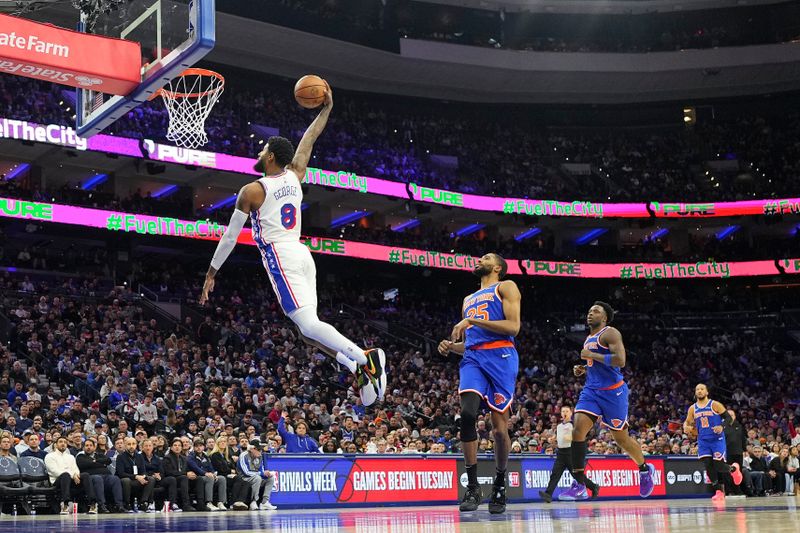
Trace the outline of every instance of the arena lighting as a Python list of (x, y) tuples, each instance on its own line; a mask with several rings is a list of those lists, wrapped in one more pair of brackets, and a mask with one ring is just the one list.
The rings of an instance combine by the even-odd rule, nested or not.
[(539, 234), (543, 231), (539, 228), (532, 228), (514, 237), (515, 241), (520, 242), (524, 240)]
[(392, 227), (392, 231), (398, 232), (402, 232), (407, 229), (411, 229), (421, 225), (421, 221), (417, 219), (412, 219)]
[(30, 165), (24, 163), (18, 165), (5, 175), (5, 180), (10, 180), (14, 179), (30, 169)]
[(359, 211), (345, 215), (331, 221), (329, 228), (335, 228), (352, 223), (362, 218), (370, 216), (373, 213), (370, 211)]
[(90, 190), (94, 188), (94, 187), (103, 183), (109, 178), (108, 174), (97, 174), (86, 181), (81, 187), (82, 190)]
[(152, 198), (160, 198), (165, 197), (170, 195), (178, 190), (178, 185), (169, 185), (152, 194)]
[(220, 208), (228, 206), (234, 203), (237, 197), (237, 194), (234, 194), (230, 197), (210, 205), (207, 209), (208, 212), (210, 212)]
[(451, 234), (451, 237), (456, 237), (454, 236), (461, 237), (466, 236), (481, 230), (481, 229), (485, 228), (485, 224), (476, 223), (464, 227)]
[(663, 237), (669, 233), (669, 229), (665, 228), (663, 228), (654, 232), (645, 238), (645, 242), (650, 241), (654, 241)]
[(723, 240), (731, 235), (740, 229), (740, 225), (732, 225), (722, 230), (715, 235), (718, 240)]
[(693, 125), (696, 121), (696, 111), (694, 107), (687, 107), (683, 109), (683, 119), (684, 123), (688, 126)]
[(591, 242), (595, 240), (604, 234), (607, 233), (608, 229), (602, 228), (596, 228), (586, 233), (575, 240), (575, 244), (580, 246)]

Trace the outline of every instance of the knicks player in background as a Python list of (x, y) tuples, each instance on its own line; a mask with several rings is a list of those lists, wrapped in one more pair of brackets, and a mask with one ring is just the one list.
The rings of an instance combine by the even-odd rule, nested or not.
[(698, 437), (698, 457), (704, 465), (708, 476), (714, 490), (712, 501), (719, 502), (726, 500), (723, 487), (727, 477), (731, 477), (735, 485), (740, 485), (743, 477), (738, 463), (728, 465), (726, 461), (726, 442), (723, 423), (728, 424), (732, 423), (732, 418), (725, 408), (720, 402), (709, 400), (707, 385), (700, 383), (695, 388), (696, 403), (690, 406), (683, 427), (686, 434)]
[(608, 325), (613, 319), (614, 311), (608, 303), (598, 301), (588, 310), (587, 321), (590, 331), (580, 355), (588, 364), (576, 365), (573, 372), (577, 376), (586, 375), (586, 381), (575, 408), (574, 427), (571, 448), (572, 474), (576, 482), (558, 498), (562, 500), (584, 500), (588, 498), (586, 488), (585, 461), (587, 450), (586, 437), (597, 421), (610, 430), (615, 441), (634, 461), (639, 468), (640, 496), (646, 498), (653, 492), (655, 467), (647, 463), (638, 443), (629, 435), (627, 429), (628, 389), (620, 369), (626, 365), (626, 353), (620, 332), (615, 328)]
[(515, 390), (519, 361), (513, 338), (519, 333), (521, 320), (520, 315), (521, 293), (513, 281), (501, 281), (507, 272), (507, 263), (500, 255), (491, 253), (482, 257), (473, 271), (480, 279), (480, 289), (464, 299), (462, 308), (463, 318), (453, 329), (450, 340), (442, 340), (438, 351), (443, 355), (453, 352), (461, 354), (459, 392), (461, 400), (461, 437), (468, 481), (467, 491), (460, 505), (460, 511), (475, 511), (483, 499), (477, 476), (478, 433), (476, 429), (477, 417), (484, 399), (491, 411), (491, 422), (493, 429), (496, 471), (489, 507), (490, 514), (504, 513), (506, 506), (505, 483), (510, 444), (508, 429), (509, 411)]
[(264, 176), (246, 185), (239, 191), (234, 212), (227, 228), (216, 249), (206, 276), (200, 303), (204, 305), (214, 288), (216, 274), (231, 252), (246, 221), (250, 217), (252, 236), (258, 247), (263, 263), (283, 311), (296, 325), (305, 341), (318, 347), (356, 375), (356, 386), (359, 390), (364, 405), (370, 405), (377, 399), (383, 399), (386, 384), (385, 355), (382, 349), (364, 350), (338, 332), (333, 326), (319, 320), (317, 313), (316, 267), (309, 250), (301, 241), (301, 205), (303, 197), (301, 186), (314, 143), (324, 129), (333, 106), (332, 92), (328, 89), (325, 94), (325, 101), (319, 114), (303, 135), (296, 152), (290, 141), (282, 137), (271, 137), (259, 155), (254, 168)]

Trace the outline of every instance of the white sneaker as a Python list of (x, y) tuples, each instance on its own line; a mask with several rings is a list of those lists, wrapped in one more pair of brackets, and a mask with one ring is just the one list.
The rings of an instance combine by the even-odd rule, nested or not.
[(60, 514), (63, 515), (68, 515), (70, 512), (70, 505), (71, 504), (62, 502), (60, 508)]
[(252, 501), (249, 507), (250, 511), (258, 511), (259, 509), (259, 508), (258, 504), (254, 501)]
[(183, 509), (176, 503), (172, 503), (171, 506), (171, 511), (174, 512), (183, 512)]
[(219, 511), (219, 508), (217, 506), (210, 502), (209, 501), (206, 505), (210, 511), (214, 512)]
[(147, 513), (155, 513), (156, 511), (155, 507), (154, 502), (150, 502), (146, 510)]
[(226, 511), (228, 510), (224, 504), (225, 503), (220, 502), (216, 504), (216, 506), (218, 511)]
[(277, 509), (277, 507), (272, 504), (268, 501), (264, 501), (266, 502), (262, 502), (260, 506), (260, 510), (264, 511), (265, 510), (271, 511)]

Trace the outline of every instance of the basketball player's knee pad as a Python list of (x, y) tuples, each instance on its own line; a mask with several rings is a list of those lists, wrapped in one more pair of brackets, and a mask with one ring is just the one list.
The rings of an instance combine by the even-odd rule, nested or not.
[(476, 428), (477, 416), (482, 401), (480, 396), (472, 392), (461, 394), (461, 438), (462, 442), (472, 442), (477, 440), (478, 436)]

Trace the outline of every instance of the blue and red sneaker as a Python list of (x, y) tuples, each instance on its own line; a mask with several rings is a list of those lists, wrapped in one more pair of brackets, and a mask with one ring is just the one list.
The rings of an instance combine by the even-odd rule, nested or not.
[(577, 481), (573, 481), (572, 485), (567, 491), (563, 492), (559, 495), (558, 499), (562, 501), (578, 501), (587, 500), (589, 497), (586, 488), (583, 484), (578, 483)]
[(642, 498), (646, 498), (651, 495), (654, 489), (654, 479), (653, 479), (656, 469), (654, 465), (647, 463), (647, 472), (640, 472), (640, 495)]

